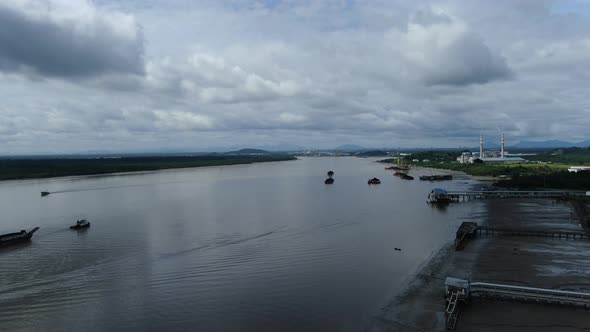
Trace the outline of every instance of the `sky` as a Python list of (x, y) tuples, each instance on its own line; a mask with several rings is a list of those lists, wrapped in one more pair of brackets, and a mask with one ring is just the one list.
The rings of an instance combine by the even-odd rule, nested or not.
[(96, 151), (210, 151), (241, 147), (282, 147), (331, 148), (345, 143), (371, 147), (453, 147), (478, 145), (480, 132), (490, 141), (498, 140), (503, 131), (508, 145), (524, 140), (562, 139), (575, 142), (590, 139), (590, 1), (508, 0), (486, 1), (442, 0), (438, 1), (364, 0), (94, 0), (0, 0), (0, 154), (89, 152)]

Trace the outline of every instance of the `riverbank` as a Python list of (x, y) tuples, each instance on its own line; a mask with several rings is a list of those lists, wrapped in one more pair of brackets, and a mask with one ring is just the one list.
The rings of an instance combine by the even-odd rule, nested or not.
[(48, 178), (68, 176), (97, 175), (150, 171), (170, 169), (247, 164), (266, 162), (294, 160), (298, 159), (289, 155), (272, 155), (258, 155), (254, 156), (246, 155), (241, 156), (235, 155), (183, 156), (151, 157), (83, 158), (74, 158), (0, 159), (0, 181), (7, 180), (16, 180)]
[(419, 173), (429, 175), (452, 175), (455, 180), (473, 180), (483, 182), (494, 182), (498, 180), (498, 179), (492, 176), (476, 176), (468, 174), (462, 171), (453, 170), (449, 169), (444, 169), (436, 168), (421, 166), (412, 166), (411, 170), (417, 170)]
[[(462, 279), (525, 286), (580, 291), (590, 291), (590, 283), (587, 279), (590, 263), (590, 243), (586, 241), (543, 238), (504, 237), (479, 237), (469, 242), (464, 251), (455, 252), (450, 242), (420, 271), (411, 286), (384, 308), (370, 331), (445, 331), (444, 298), (444, 279), (449, 276)], [(456, 331), (494, 331), (500, 329), (507, 331), (576, 331), (590, 325), (590, 318), (585, 310), (536, 304), (473, 300), (468, 306), (462, 306)], [(580, 231), (586, 228), (585, 224), (590, 210), (587, 202), (567, 202), (542, 199), (517, 199), (513, 200), (490, 200), (486, 202), (487, 217), (477, 222), (491, 226), (547, 230)]]
[[(568, 164), (538, 164), (534, 163), (518, 164), (465, 164), (448, 161), (442, 162), (432, 162), (410, 163), (411, 168), (418, 168), (422, 167), (430, 169), (436, 169), (462, 172), (482, 181), (493, 181), (495, 186), (499, 187), (525, 189), (547, 189), (590, 190), (590, 172), (568, 172)], [(392, 164), (395, 159), (386, 159), (378, 161), (385, 164)]]

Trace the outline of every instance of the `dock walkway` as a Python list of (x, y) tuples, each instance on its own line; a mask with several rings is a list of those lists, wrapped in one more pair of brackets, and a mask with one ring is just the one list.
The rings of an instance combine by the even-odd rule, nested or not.
[(584, 292), (559, 290), (491, 283), (481, 282), (471, 282), (466, 280), (449, 277), (447, 277), (445, 282), (447, 305), (446, 309), (447, 325), (447, 330), (454, 330), (459, 312), (459, 302), (465, 304), (472, 298), (492, 298), (502, 300), (542, 303), (558, 305), (580, 307), (586, 309), (590, 308), (590, 293)]
[(468, 191), (448, 191), (440, 188), (436, 188), (428, 195), (428, 203), (435, 203), (458, 202), (479, 199), (490, 199), (513, 198), (553, 198), (564, 199), (574, 197), (578, 197), (587, 196), (587, 193), (583, 191), (572, 191), (538, 190), (534, 191), (494, 190)]
[(500, 227), (478, 226), (476, 231), (478, 235), (499, 236), (505, 235), (508, 236), (524, 236), (545, 237), (569, 239), (575, 239), (588, 240), (590, 239), (590, 235), (584, 232), (561, 231), (559, 230), (544, 230), (520, 229), (504, 228)]
[(583, 232), (578, 232), (555, 230), (540, 230), (516, 228), (495, 227), (487, 226), (480, 226), (475, 222), (463, 222), (456, 233), (456, 237), (454, 242), (455, 250), (459, 251), (463, 250), (469, 241), (479, 236), (517, 236), (540, 237), (553, 238), (571, 240), (590, 240), (590, 234)]

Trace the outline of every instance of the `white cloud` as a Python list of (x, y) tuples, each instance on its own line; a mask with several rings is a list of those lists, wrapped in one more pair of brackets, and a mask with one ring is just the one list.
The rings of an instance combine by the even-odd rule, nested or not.
[(259, 74), (242, 69), (239, 65), (232, 65), (226, 62), (223, 58), (201, 53), (195, 53), (187, 61), (174, 63), (167, 59), (159, 63), (149, 63), (148, 68), (148, 75), (147, 80), (148, 86), (157, 90), (172, 91), (184, 94), (188, 97), (193, 97), (204, 103), (234, 103), (269, 100), (284, 97), (290, 97), (303, 93), (303, 89), (298, 83), (288, 79), (277, 81), (261, 77)]
[(85, 77), (116, 72), (139, 74), (143, 73), (143, 38), (139, 26), (133, 16), (115, 12), (100, 11), (89, 2), (84, 0), (13, 0), (0, 2), (0, 70), (25, 72), (31, 75), (37, 74), (58, 77)]
[(586, 69), (590, 53), (590, 21), (571, 13), (566, 17), (552, 11), (549, 2), (522, 0), (502, 2), (445, 0), (345, 2), (333, 1), (216, 1), (156, 0), (145, 2), (38, 0), (0, 1), (0, 87), (4, 101), (0, 107), (0, 130), (6, 151), (53, 150), (92, 150), (103, 144), (125, 149), (176, 147), (195, 150), (217, 146), (266, 144), (270, 141), (324, 147), (344, 142), (376, 146), (400, 146), (465, 145), (477, 140), (480, 131), (495, 135), (500, 128), (511, 140), (551, 138), (585, 140), (590, 123)]
[(399, 54), (399, 60), (404, 62), (406, 70), (405, 79), (417, 78), (428, 84), (441, 84), (462, 85), (476, 83), (486, 83), (492, 80), (508, 78), (510, 71), (502, 57), (492, 52), (476, 34), (472, 32), (466, 24), (442, 13), (437, 14), (422, 10), (415, 15), (404, 30), (392, 29), (385, 38), (392, 52)]
[(189, 112), (177, 111), (164, 111), (158, 110), (153, 112), (157, 118), (157, 122), (163, 126), (167, 129), (176, 130), (192, 130), (196, 129), (198, 130), (209, 129), (213, 127), (212, 121), (209, 117), (202, 115)]

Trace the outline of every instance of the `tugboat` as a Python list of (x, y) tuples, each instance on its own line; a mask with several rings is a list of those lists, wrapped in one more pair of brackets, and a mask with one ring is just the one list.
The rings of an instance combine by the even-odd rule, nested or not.
[(29, 241), (33, 235), (39, 228), (40, 227), (36, 227), (31, 230), (32, 231), (27, 232), (26, 230), (21, 230), (20, 232), (10, 233), (0, 235), (0, 246), (13, 244), (21, 242)]
[(82, 220), (77, 220), (76, 225), (74, 225), (70, 226), (70, 229), (76, 229), (74, 230), (80, 229), (87, 228), (91, 225), (90, 224), (86, 219), (80, 219)]
[(379, 184), (382, 182), (377, 178), (375, 177), (373, 178), (369, 180), (368, 179), (368, 183), (369, 185), (374, 184)]
[(334, 183), (334, 179), (331, 177), (335, 174), (334, 173), (333, 171), (329, 171), (327, 172), (328, 178), (323, 182), (326, 184), (332, 184)]

